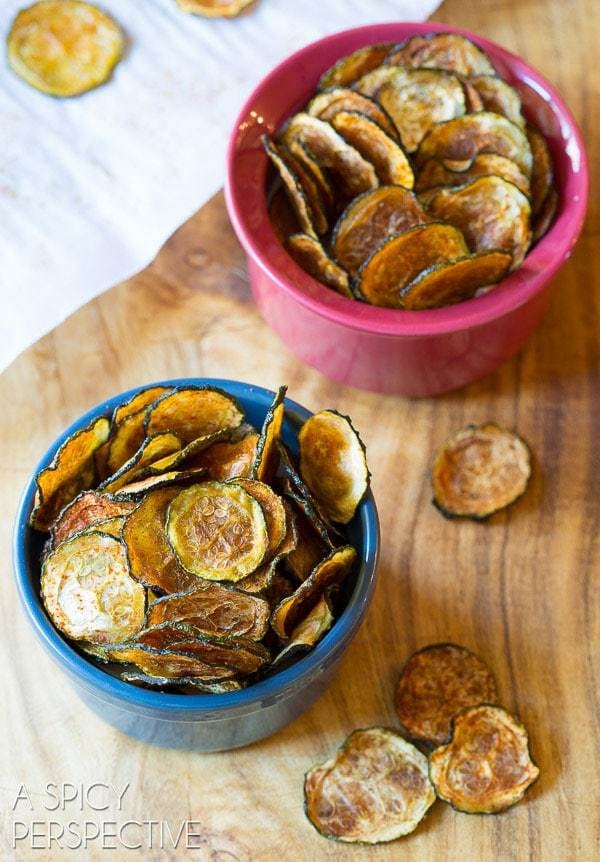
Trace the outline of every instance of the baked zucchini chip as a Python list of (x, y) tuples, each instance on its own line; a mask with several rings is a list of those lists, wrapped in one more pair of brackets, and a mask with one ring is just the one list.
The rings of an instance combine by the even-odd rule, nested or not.
[(296, 161), (300, 163), (311, 176), (319, 192), (320, 198), (328, 214), (335, 208), (335, 196), (331, 180), (326, 170), (320, 166), (318, 162), (308, 148), (303, 142), (296, 140), (289, 141), (289, 149)]
[(549, 229), (554, 219), (558, 205), (558, 193), (553, 187), (548, 193), (542, 209), (534, 219), (533, 224), (532, 241), (537, 242)]
[(81, 491), (89, 489), (93, 484), (96, 477), (95, 452), (108, 438), (110, 427), (108, 420), (102, 417), (92, 421), (87, 427), (76, 432), (61, 445), (48, 467), (44, 468), (36, 478), (37, 487), (33, 509), (29, 521), (32, 527), (41, 531), (48, 530), (64, 507), (73, 501)]
[[(161, 649), (134, 643), (125, 643), (116, 645), (111, 645), (110, 650), (105, 652), (104, 661), (113, 661), (136, 665), (145, 675), (163, 678), (177, 679), (195, 677), (205, 682), (214, 682), (234, 677), (236, 672), (233, 668), (213, 665), (207, 662), (192, 649), (167, 648)], [(95, 657), (102, 658), (97, 653)]]
[(359, 196), (353, 200), (341, 215), (332, 233), (331, 246), (332, 252), (337, 261), (353, 276), (356, 272), (377, 247), (392, 235), (401, 233), (412, 227), (429, 222), (431, 219), (412, 192), (399, 186), (384, 186)]
[(317, 500), (297, 470), (288, 449), (279, 440), (278, 444), (280, 468), (282, 476), (282, 482), (287, 498), (295, 504), (296, 508), (303, 512), (328, 547), (334, 547), (340, 537), (340, 533), (332, 524), (322, 510)]
[(175, 450), (171, 453), (152, 462), (146, 467), (140, 469), (134, 476), (139, 479), (150, 476), (157, 476), (161, 475), (167, 471), (185, 466), (186, 462), (192, 461), (193, 457), (211, 446), (215, 443), (224, 440), (228, 440), (231, 432), (227, 430), (223, 430), (205, 435), (194, 440), (181, 448)]
[[(246, 477), (250, 474), (251, 468), (256, 456), (257, 447), (259, 442), (259, 434), (252, 429), (244, 432), (243, 436), (237, 437), (237, 430), (228, 441), (218, 442), (190, 458), (188, 464), (188, 468), (205, 469), (208, 478), (218, 481), (225, 481), (239, 477)], [(240, 431), (245, 427), (241, 425)]]
[[(266, 136), (263, 136), (263, 144), (267, 155), (277, 171), (289, 201), (295, 213), (297, 219), (303, 231), (310, 236), (316, 238), (319, 233), (324, 233), (327, 229), (327, 224), (324, 214), (312, 206), (308, 197), (306, 188), (301, 182), (293, 164), (285, 147), (279, 147)], [(316, 224), (316, 218), (321, 214), (326, 221)]]
[(111, 426), (110, 436), (106, 444), (107, 450), (103, 472), (107, 474), (102, 478), (107, 478), (118, 472), (122, 466), (136, 454), (146, 438), (144, 427), (146, 414), (145, 407), (135, 413), (128, 415), (119, 422)]
[(395, 707), (401, 724), (410, 738), (414, 741), (435, 747), (447, 741), (451, 734), (451, 719), (464, 708), (485, 703), (496, 703), (498, 698), (495, 683), (491, 673), (483, 661), (465, 647), (449, 643), (428, 646), (414, 653), (403, 668), (395, 693)]
[(183, 693), (195, 693), (222, 694), (241, 690), (242, 685), (238, 680), (230, 679), (217, 682), (208, 682), (196, 677), (181, 677), (177, 679), (151, 676), (145, 674), (125, 671), (120, 674), (122, 680), (144, 688), (155, 689), (179, 690)]
[(282, 498), (266, 483), (256, 480), (245, 478), (237, 478), (232, 483), (240, 486), (259, 503), (263, 511), (267, 528), (268, 538), (268, 544), (265, 559), (269, 559), (273, 557), (282, 543), (287, 532), (286, 513)]
[(462, 234), (455, 226), (438, 222), (432, 222), (427, 224), (416, 226), (383, 242), (364, 263), (358, 271), (353, 284), (353, 288), (357, 296), (374, 305), (392, 308), (404, 308), (404, 291), (409, 284), (422, 273), (437, 264), (446, 264), (450, 261), (468, 254), (468, 249)]
[(110, 643), (130, 637), (141, 629), (144, 621), (146, 596), (144, 588), (131, 577), (125, 548), (117, 538), (94, 531), (77, 535), (61, 544), (47, 556), (42, 567), (41, 578), (41, 595), (48, 614), (58, 630), (71, 639), (96, 644)]
[(525, 491), (531, 474), (530, 452), (524, 441), (514, 433), (491, 423), (480, 425), (469, 425), (452, 435), (437, 453), (432, 469), (433, 503), (447, 517), (469, 517), (479, 521), (515, 502)]
[(148, 409), (145, 422), (145, 430), (147, 437), (162, 432), (173, 432), (185, 443), (189, 443), (197, 438), (224, 429), (235, 429), (242, 423), (244, 416), (243, 411), (232, 396), (214, 387), (197, 387), (182, 388), (166, 393)]
[(439, 159), (430, 159), (422, 167), (417, 177), (415, 191), (419, 193), (438, 187), (453, 187), (465, 185), (482, 176), (497, 176), (515, 185), (529, 198), (530, 192), (530, 182), (528, 178), (514, 162), (507, 158), (493, 153), (480, 153), (466, 170), (457, 171), (449, 169)]
[(297, 233), (287, 238), (285, 245), (287, 250), (301, 268), (314, 278), (347, 298), (353, 298), (349, 285), (348, 273), (328, 256), (320, 241), (305, 233)]
[(529, 126), (526, 132), (532, 153), (533, 163), (531, 178), (531, 205), (533, 218), (537, 218), (542, 211), (546, 200), (554, 182), (552, 162), (548, 147), (543, 135), (533, 127)]
[(475, 88), (481, 100), (484, 110), (505, 116), (514, 123), (522, 128), (525, 128), (525, 120), (522, 114), (522, 105), (519, 93), (504, 80), (496, 75), (481, 75), (469, 78), (469, 84)]
[(315, 414), (304, 423), (299, 433), (300, 457), (300, 472), (324, 513), (330, 520), (344, 524), (349, 523), (368, 490), (370, 477), (366, 459), (366, 450), (358, 434), (347, 417), (332, 410), (324, 410)]
[(291, 549), (285, 558), (285, 569), (300, 582), (305, 581), (319, 562), (330, 552), (330, 545), (321, 535), (299, 505), (291, 498), (288, 503), (290, 507), (294, 505), (293, 511), (297, 540), (295, 547)]
[(174, 391), (173, 387), (159, 386), (153, 386), (139, 391), (127, 401), (120, 405), (113, 411), (112, 420), (113, 425), (119, 424), (125, 419), (144, 410), (152, 404), (161, 396), (168, 392)]
[(296, 627), (292, 632), (289, 643), (277, 654), (272, 663), (271, 668), (279, 670), (281, 666), (296, 658), (300, 655), (307, 652), (318, 643), (331, 627), (333, 623), (333, 616), (330, 604), (326, 597), (322, 596), (316, 605)]
[(177, 4), (184, 12), (211, 18), (235, 18), (255, 3), (257, 0), (176, 0)]
[(365, 96), (374, 100), (377, 100), (379, 94), (384, 85), (391, 81), (397, 73), (403, 69), (401, 66), (385, 64), (378, 67), (365, 74), (353, 85), (353, 89)]
[(280, 242), (283, 243), (290, 235), (301, 231), (301, 227), (296, 215), (282, 186), (279, 186), (272, 195), (268, 206), (269, 218), (274, 231)]
[(490, 287), (503, 279), (509, 271), (512, 261), (510, 253), (491, 251), (464, 256), (448, 263), (440, 263), (423, 272), (403, 288), (400, 297), (401, 307), (410, 310), (417, 310), (435, 308), (460, 302), (473, 297), (480, 289)]
[(467, 170), (479, 153), (494, 153), (514, 161), (526, 176), (530, 176), (532, 168), (532, 155), (529, 143), (523, 130), (505, 117), (489, 112), (483, 111), (475, 114), (467, 114), (437, 125), (427, 134), (420, 144), (416, 157), (417, 166), (422, 166), (430, 159), (435, 158), (442, 160), (446, 167), (455, 170)]
[(489, 58), (484, 51), (466, 37), (458, 34), (443, 32), (410, 37), (391, 51), (386, 58), (386, 63), (417, 68), (431, 68), (442, 69), (466, 77), (477, 75), (496, 75), (495, 70)]
[(334, 116), (341, 111), (350, 112), (357, 112), (368, 117), (378, 124), (391, 138), (398, 139), (398, 132), (392, 120), (384, 108), (375, 101), (354, 89), (343, 87), (332, 87), (316, 95), (309, 103), (306, 110), (310, 114), (330, 123)]
[(332, 588), (341, 585), (353, 566), (357, 556), (356, 550), (349, 544), (333, 551), (315, 567), (310, 575), (292, 594), (277, 605), (273, 612), (271, 619), (271, 624), (277, 635), (286, 641), (301, 620), (306, 617), (318, 602), (320, 598)]
[(318, 89), (323, 90), (335, 86), (347, 86), (353, 83), (363, 75), (381, 64), (388, 54), (392, 46), (391, 43), (368, 45), (341, 59), (323, 74), (319, 80)]
[(169, 505), (167, 515), (167, 536), (179, 562), (188, 572), (208, 580), (238, 581), (255, 570), (262, 562), (268, 547), (268, 537), (265, 519), (260, 504), (240, 486), (211, 481), (195, 485), (181, 492)]
[(400, 185), (409, 189), (413, 189), (414, 177), (412, 167), (406, 154), (396, 139), (392, 137), (370, 117), (355, 111), (339, 111), (330, 121), (333, 127), (347, 143), (351, 145), (368, 161), (374, 166), (380, 183)]
[(467, 113), (475, 113), (483, 110), (483, 103), (476, 89), (467, 78), (461, 78), (460, 81), (464, 91), (466, 109)]
[(491, 814), (500, 812), (516, 804), (539, 775), (539, 769), (531, 758), (527, 731), (520, 721), (501, 707), (492, 705), (480, 705), (465, 709), (452, 720), (452, 736), (449, 742), (433, 751), (429, 759), (430, 777), (438, 796), (459, 811), (474, 814)]
[(394, 840), (414, 831), (435, 801), (435, 793), (428, 775), (427, 759), (418, 749), (390, 728), (374, 727), (353, 732), (330, 760), (314, 767), (306, 774), (304, 783), (305, 811), (310, 822), (324, 837), (347, 843), (377, 844)]
[(88, 533), (92, 531), (111, 536), (118, 539), (122, 539), (122, 531), (126, 520), (126, 516), (123, 515), (119, 516), (114, 516), (97, 522), (81, 532)]
[(298, 113), (288, 122), (281, 135), (281, 142), (294, 152), (294, 142), (305, 145), (321, 167), (330, 170), (335, 187), (343, 197), (350, 199), (361, 193), (378, 186), (379, 182), (374, 166), (340, 136), (330, 124), (307, 113)]
[(188, 592), (175, 593), (155, 600), (148, 607), (145, 623), (147, 628), (166, 623), (186, 623), (198, 629), (202, 634), (217, 637), (244, 638), (254, 641), (260, 641), (267, 632), (270, 613), (269, 604), (263, 598), (245, 593), (240, 590), (218, 584), (208, 584), (207, 586)]
[(459, 80), (453, 75), (438, 69), (421, 69), (397, 68), (394, 75), (378, 90), (377, 99), (391, 117), (399, 132), (402, 143), (409, 153), (415, 152), (428, 131), (437, 124), (465, 114), (466, 108), (464, 91)]
[(95, 6), (81, 0), (43, 0), (19, 12), (13, 22), (7, 41), (9, 63), (15, 73), (31, 86), (44, 93), (60, 97), (76, 96), (96, 87), (108, 80), (113, 69), (123, 55), (126, 38), (115, 20)]
[(433, 218), (445, 221), (462, 231), (471, 252), (495, 250), (508, 252), (512, 257), (512, 269), (517, 268), (523, 261), (531, 243), (530, 205), (528, 199), (515, 185), (495, 176), (481, 177), (466, 185), (451, 189), (442, 189), (429, 201), (428, 209)]
[(197, 481), (206, 475), (206, 470), (203, 468), (192, 468), (184, 470), (178, 470), (168, 471), (155, 476), (151, 476), (131, 482), (119, 488), (113, 495), (116, 499), (138, 500), (152, 490), (170, 486), (177, 484), (184, 486)]
[(72, 536), (94, 525), (117, 516), (129, 515), (137, 505), (133, 502), (117, 500), (93, 490), (83, 492), (64, 508), (51, 528), (52, 539), (55, 546), (68, 539)]
[(173, 453), (181, 451), (182, 443), (178, 436), (169, 432), (162, 432), (145, 438), (139, 448), (130, 459), (123, 464), (117, 471), (98, 486), (98, 490), (111, 495), (140, 476), (149, 465), (160, 459)]
[(287, 390), (287, 386), (281, 386), (275, 396), (266, 414), (256, 448), (255, 456), (250, 471), (250, 478), (264, 482), (270, 482), (275, 474), (279, 460), (278, 444), (280, 437), (285, 411), (285, 397)]

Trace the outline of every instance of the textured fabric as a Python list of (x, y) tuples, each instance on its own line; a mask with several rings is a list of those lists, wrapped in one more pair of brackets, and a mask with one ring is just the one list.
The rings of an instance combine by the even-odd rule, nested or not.
[[(130, 39), (128, 51), (109, 84), (74, 99), (55, 99), (34, 91), (0, 62), (0, 286), (4, 306), (0, 319), (0, 368), (4, 367), (21, 351), (83, 303), (146, 265), (169, 235), (223, 184), (225, 143), (235, 116), (247, 95), (269, 68), (304, 44), (329, 33), (366, 23), (390, 20), (425, 20), (439, 3), (435, 0), (263, 0), (248, 14), (232, 20), (205, 19), (184, 14), (173, 0), (99, 0), (99, 4), (119, 21)], [(0, 0), (1, 18), (5, 33), (24, 0)]]

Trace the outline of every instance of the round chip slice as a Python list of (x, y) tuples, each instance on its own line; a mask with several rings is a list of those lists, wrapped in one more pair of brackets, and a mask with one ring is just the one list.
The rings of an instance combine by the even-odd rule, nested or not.
[(285, 244), (288, 251), (301, 268), (314, 278), (343, 296), (353, 299), (353, 295), (349, 286), (348, 273), (328, 256), (321, 243), (313, 237), (305, 233), (296, 233), (288, 238)]
[(245, 478), (238, 478), (232, 481), (241, 487), (260, 504), (264, 514), (269, 538), (265, 559), (271, 558), (280, 546), (286, 534), (287, 529), (286, 514), (282, 499), (269, 485), (257, 480)]
[(130, 514), (137, 505), (131, 501), (119, 501), (93, 490), (83, 492), (62, 511), (51, 529), (53, 542), (55, 546), (81, 531), (88, 528), (97, 523), (111, 518)]
[(432, 470), (432, 479), (435, 505), (446, 517), (469, 517), (477, 520), (484, 519), (518, 499), (525, 492), (531, 473), (530, 452), (524, 441), (515, 434), (492, 423), (477, 426), (469, 425), (452, 435), (437, 453)]
[(41, 580), (41, 594), (47, 611), (57, 629), (71, 639), (96, 644), (116, 642), (132, 636), (143, 627), (146, 596), (145, 589), (130, 576), (125, 546), (118, 539), (95, 531), (86, 531), (62, 543), (47, 556), (42, 567)]
[(256, 0), (176, 0), (179, 7), (185, 12), (205, 17), (216, 18), (231, 18), (236, 17), (256, 2)]
[(392, 46), (391, 42), (386, 44), (369, 45), (361, 48), (340, 60), (323, 74), (319, 80), (318, 89), (322, 90), (334, 86), (348, 86), (369, 71), (380, 65), (386, 57)]
[(285, 413), (285, 397), (287, 390), (287, 386), (281, 386), (276, 393), (264, 419), (259, 439), (256, 447), (255, 456), (249, 472), (250, 478), (265, 482), (270, 482), (276, 471), (279, 457), (277, 447)]
[(417, 310), (435, 308), (464, 301), (473, 297), (478, 290), (496, 284), (508, 273), (512, 260), (509, 253), (492, 251), (470, 255), (445, 263), (440, 263), (421, 273), (402, 290), (399, 299), (400, 307), (410, 310)]
[(167, 516), (167, 537), (182, 567), (193, 574), (209, 580), (237, 581), (254, 571), (262, 561), (268, 548), (268, 537), (265, 519), (260, 504), (239, 486), (212, 481), (195, 485), (181, 492), (169, 505)]
[(363, 194), (353, 200), (340, 217), (332, 233), (331, 248), (336, 259), (352, 276), (378, 246), (392, 235), (401, 233), (408, 229), (431, 221), (431, 217), (427, 214), (412, 192), (399, 186), (381, 186), (380, 188)]
[(368, 489), (370, 476), (367, 465), (365, 447), (349, 419), (332, 410), (324, 410), (313, 415), (304, 423), (299, 433), (300, 457), (300, 472), (326, 516), (336, 522), (346, 524), (351, 520)]
[(391, 729), (375, 727), (353, 732), (330, 760), (311, 769), (304, 778), (305, 808), (308, 819), (322, 836), (342, 842), (373, 844), (395, 840), (414, 831), (435, 800), (435, 792), (429, 779), (427, 759), (420, 751)]
[(411, 189), (414, 184), (413, 170), (406, 154), (398, 142), (371, 118), (356, 111), (338, 111), (330, 121), (334, 129), (368, 161), (374, 166), (380, 183), (399, 185)]
[(518, 719), (499, 706), (481, 705), (465, 709), (452, 720), (452, 737), (449, 743), (438, 748), (430, 755), (429, 764), (430, 776), (438, 796), (458, 810), (467, 813), (491, 814), (500, 812), (516, 804), (539, 775), (539, 770), (530, 756), (527, 731)]
[(135, 414), (144, 409), (156, 401), (159, 397), (167, 392), (173, 391), (173, 387), (159, 386), (154, 386), (143, 389), (137, 393), (127, 401), (118, 406), (113, 412), (112, 420), (113, 424), (118, 424), (128, 417)]
[(76, 96), (96, 87), (108, 80), (114, 67), (122, 57), (126, 38), (115, 20), (92, 4), (78, 0), (43, 0), (18, 13), (13, 22), (7, 41), (9, 63), (16, 74), (37, 90), (54, 96), (65, 97)]
[(466, 37), (459, 34), (443, 32), (424, 35), (415, 35), (393, 49), (386, 58), (386, 63), (419, 68), (432, 68), (443, 69), (463, 76), (482, 75), (495, 75), (495, 70), (490, 60), (483, 50)]
[(191, 386), (165, 393), (147, 411), (145, 425), (146, 436), (150, 436), (162, 432), (173, 432), (186, 444), (202, 436), (224, 429), (236, 429), (244, 419), (243, 411), (232, 396), (214, 387)]
[(374, 305), (392, 308), (400, 308), (404, 306), (403, 291), (418, 275), (437, 264), (444, 263), (465, 255), (468, 251), (463, 235), (456, 227), (439, 222), (417, 226), (389, 239), (379, 246), (361, 267), (357, 273), (353, 287), (356, 293), (366, 301)]
[(474, 252), (497, 250), (508, 252), (512, 257), (512, 269), (518, 267), (523, 261), (531, 243), (531, 208), (528, 199), (515, 185), (495, 176), (486, 176), (460, 187), (440, 190), (428, 203), (428, 210), (433, 217), (453, 225), (462, 231), (470, 251)]
[(457, 171), (447, 168), (441, 160), (431, 159), (425, 163), (418, 174), (414, 190), (418, 193), (439, 187), (454, 187), (467, 184), (481, 176), (497, 176), (515, 185), (529, 198), (530, 192), (530, 182), (528, 178), (514, 162), (507, 158), (493, 153), (479, 153), (466, 170)]
[(404, 68), (401, 66), (385, 64), (378, 67), (370, 71), (361, 77), (352, 87), (361, 94), (370, 98), (376, 100), (383, 86), (393, 79), (397, 73)]
[(398, 135), (396, 127), (384, 108), (375, 101), (354, 89), (339, 87), (332, 87), (316, 95), (309, 103), (307, 107), (307, 113), (326, 121), (331, 121), (336, 114), (342, 111), (358, 112), (367, 116), (379, 125), (392, 138), (397, 139)]
[(503, 115), (520, 127), (525, 128), (525, 120), (521, 111), (522, 105), (519, 93), (504, 80), (496, 75), (482, 75), (470, 78), (469, 83), (479, 94), (484, 110)]
[(497, 702), (497, 693), (494, 680), (485, 663), (463, 646), (447, 643), (428, 646), (414, 653), (403, 668), (395, 695), (395, 708), (402, 726), (412, 740), (436, 746), (448, 740), (451, 733), (451, 719), (464, 708), (481, 704)]

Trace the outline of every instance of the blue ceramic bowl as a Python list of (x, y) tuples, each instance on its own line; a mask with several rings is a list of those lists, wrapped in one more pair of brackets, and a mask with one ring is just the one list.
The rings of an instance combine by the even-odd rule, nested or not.
[[(157, 745), (207, 751), (225, 750), (246, 745), (274, 733), (295, 719), (312, 705), (331, 681), (347, 648), (359, 627), (373, 594), (379, 543), (378, 517), (372, 493), (362, 503), (348, 529), (350, 540), (358, 550), (360, 566), (345, 588), (347, 604), (331, 630), (313, 650), (290, 667), (241, 691), (216, 695), (187, 695), (146, 690), (125, 682), (95, 664), (62, 638), (47, 616), (39, 595), (39, 558), (44, 538), (27, 524), (35, 493), (35, 477), (51, 460), (56, 451), (66, 438), (98, 416), (111, 414), (115, 406), (133, 396), (138, 390), (132, 389), (97, 405), (77, 420), (59, 436), (40, 460), (23, 493), (16, 516), (13, 558), (18, 590), (28, 619), (39, 640), (65, 673), (83, 701), (106, 721), (124, 733)], [(221, 387), (237, 399), (246, 411), (248, 421), (260, 428), (274, 393), (262, 388), (239, 382), (217, 379), (194, 378), (160, 381), (168, 385), (205, 384)], [(286, 412), (282, 434), (285, 443), (297, 454), (297, 433), (301, 425), (311, 414), (297, 403), (286, 399)]]

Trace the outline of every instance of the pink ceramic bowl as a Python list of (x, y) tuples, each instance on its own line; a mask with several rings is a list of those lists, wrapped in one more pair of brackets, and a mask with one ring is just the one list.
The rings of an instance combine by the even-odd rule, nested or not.
[[(251, 288), (263, 317), (300, 358), (334, 380), (363, 389), (414, 396), (427, 396), (455, 389), (489, 373), (520, 350), (540, 322), (548, 304), (551, 279), (570, 254), (582, 227), (588, 196), (588, 167), (582, 139), (572, 116), (555, 89), (530, 66), (496, 44), (459, 28), (428, 22), (371, 25), (339, 33), (309, 45), (285, 60), (260, 83), (243, 107), (231, 136), (227, 156), (226, 200), (232, 224), (246, 252)], [(546, 135), (553, 157), (560, 202), (553, 227), (532, 250), (521, 267), (488, 294), (453, 306), (427, 311), (407, 311), (379, 308), (344, 298), (314, 280), (291, 259), (275, 235), (268, 216), (265, 193), (267, 162), (260, 136), (277, 131), (284, 121), (308, 101), (322, 72), (343, 56), (369, 43), (402, 41), (411, 35), (440, 31), (461, 32), (480, 45), (490, 56), (499, 73), (520, 92), (527, 117)]]

